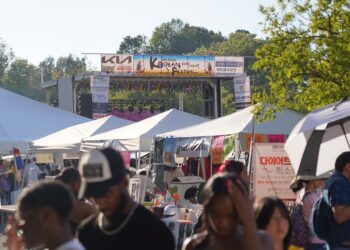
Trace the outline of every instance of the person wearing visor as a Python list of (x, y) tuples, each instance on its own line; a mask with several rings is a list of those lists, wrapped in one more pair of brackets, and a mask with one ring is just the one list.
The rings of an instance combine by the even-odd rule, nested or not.
[(129, 250), (146, 249), (173, 250), (175, 247), (173, 236), (164, 223), (163, 223), (145, 208), (132, 200), (128, 192), (128, 178), (126, 169), (120, 153), (110, 148), (106, 148), (101, 150), (93, 150), (84, 155), (80, 161), (79, 166), (79, 170), (82, 177), (82, 182), (78, 197), (92, 198), (99, 208), (99, 213), (95, 216), (83, 223), (78, 228), (78, 238), (87, 250), (101, 249), (117, 249)]

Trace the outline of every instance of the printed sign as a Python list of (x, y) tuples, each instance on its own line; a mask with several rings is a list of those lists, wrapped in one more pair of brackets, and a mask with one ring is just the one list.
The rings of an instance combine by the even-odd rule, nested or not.
[(286, 135), (282, 135), (284, 134), (280, 135), (267, 135), (267, 141), (270, 143), (284, 143), (286, 140)]
[(295, 195), (289, 188), (289, 186), (295, 176), (294, 170), (286, 153), (284, 150), (284, 143), (264, 143), (262, 144), (258, 143), (254, 144), (253, 157), (253, 185), (254, 195), (258, 198), (269, 196), (276, 196), (282, 199), (288, 200), (289, 199), (296, 199)]
[(160, 137), (155, 137), (154, 145), (153, 160), (154, 163), (162, 163), (163, 161), (163, 157), (164, 143), (165, 139)]
[(250, 103), (251, 101), (251, 93), (250, 82), (250, 78), (246, 76), (242, 77), (240, 77), (234, 78), (234, 84), (235, 100), (236, 104), (246, 103)]
[(234, 151), (235, 147), (235, 143), (236, 135), (228, 135), (230, 136), (225, 136), (223, 146), (222, 162), (227, 159), (231, 156), (233, 156)]
[(211, 150), (212, 162), (214, 164), (221, 164), (223, 159), (222, 158), (223, 152), (223, 148), (225, 136), (217, 136), (212, 138)]
[(91, 76), (90, 79), (90, 83), (92, 98), (93, 119), (96, 119), (104, 117), (108, 115), (109, 90), (109, 80), (110, 82), (109, 76), (99, 75), (101, 76)]
[[(265, 140), (265, 136), (262, 134), (255, 134), (255, 143), (262, 143), (266, 142)], [(252, 137), (251, 134), (246, 134), (245, 136), (246, 146), (245, 150), (249, 150), (250, 148), (251, 141)]]
[(113, 54), (101, 54), (101, 72), (112, 73), (116, 75), (121, 75), (152, 76), (163, 76), (186, 77), (191, 77), (204, 76), (211, 77), (215, 76), (228, 77), (232, 77), (238, 74), (243, 74), (244, 70), (244, 57), (206, 56), (198, 56), (172, 55), (150, 54), (131, 55)]
[(176, 156), (179, 157), (207, 157), (209, 154), (210, 146), (210, 142), (211, 138), (209, 137), (194, 137), (190, 138), (177, 138), (177, 141), (175, 147)]
[(232, 74), (232, 75), (239, 74), (243, 74), (244, 72), (244, 57), (230, 57), (218, 56), (216, 57), (215, 58), (215, 75), (218, 76)]
[(176, 138), (165, 138), (164, 142), (163, 157), (163, 163), (173, 164), (175, 163), (174, 152), (175, 148)]
[(101, 71), (104, 72), (109, 73), (130, 74), (133, 72), (133, 57), (132, 55), (114, 54), (105, 54), (101, 55)]

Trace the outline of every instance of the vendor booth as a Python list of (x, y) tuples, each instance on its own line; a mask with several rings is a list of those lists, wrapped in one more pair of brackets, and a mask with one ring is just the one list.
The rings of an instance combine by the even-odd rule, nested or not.
[(188, 157), (199, 157), (201, 158), (210, 156), (210, 176), (214, 173), (211, 165), (220, 164), (226, 159), (230, 157), (237, 159), (246, 160), (244, 152), (248, 152), (250, 148), (251, 134), (255, 135), (254, 142), (265, 143), (267, 142), (272, 143), (277, 142), (284, 143), (291, 130), (305, 115), (288, 109), (283, 109), (275, 114), (275, 119), (266, 121), (260, 123), (256, 122), (253, 113), (254, 105), (225, 116), (196, 125), (160, 134), (157, 135), (154, 141), (155, 145), (154, 152), (154, 161), (158, 163), (163, 163), (169, 160), (169, 153), (175, 157), (182, 155)]

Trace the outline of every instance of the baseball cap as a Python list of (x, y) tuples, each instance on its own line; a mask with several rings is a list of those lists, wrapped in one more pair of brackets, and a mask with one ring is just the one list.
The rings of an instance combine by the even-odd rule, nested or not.
[(104, 195), (108, 191), (110, 187), (119, 183), (120, 183), (127, 173), (121, 154), (117, 151), (111, 148), (106, 148), (101, 150), (93, 150), (83, 155), (79, 163), (79, 170), (82, 180), (81, 186), (80, 188), (78, 198), (88, 197), (99, 197)]

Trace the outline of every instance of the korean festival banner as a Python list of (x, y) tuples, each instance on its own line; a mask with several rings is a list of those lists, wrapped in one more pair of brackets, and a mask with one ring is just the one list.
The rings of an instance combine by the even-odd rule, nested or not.
[(142, 54), (137, 54), (133, 55), (127, 54), (101, 54), (101, 72), (110, 73), (114, 75), (129, 76), (153, 76), (176, 77), (196, 77), (200, 76), (207, 77), (211, 77), (215, 76), (220, 77), (232, 77), (238, 75), (242, 75), (244, 72), (244, 57), (224, 56), (203, 56), (195, 55), (191, 56), (181, 55)]

